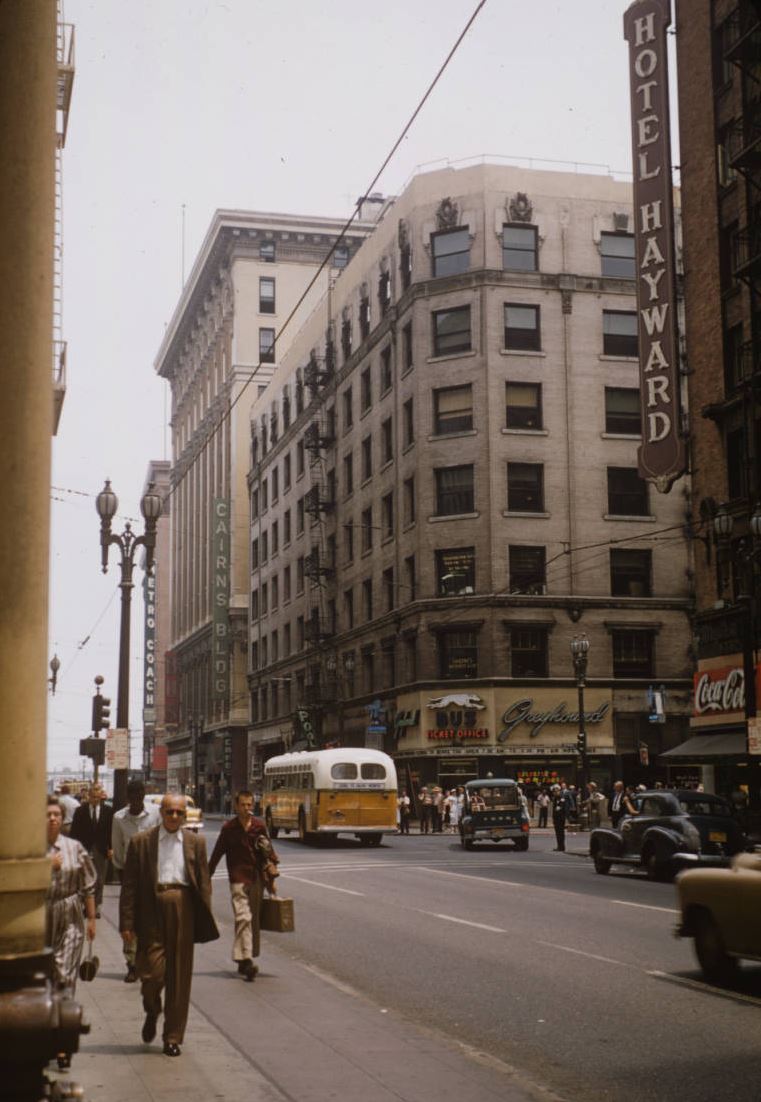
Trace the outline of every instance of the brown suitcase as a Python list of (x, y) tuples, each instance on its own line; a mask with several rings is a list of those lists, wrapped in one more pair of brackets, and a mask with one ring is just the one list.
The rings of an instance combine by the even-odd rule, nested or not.
[(287, 899), (276, 896), (262, 898), (260, 918), (261, 930), (277, 932), (293, 932), (295, 928), (294, 911), (294, 904), (293, 899)]

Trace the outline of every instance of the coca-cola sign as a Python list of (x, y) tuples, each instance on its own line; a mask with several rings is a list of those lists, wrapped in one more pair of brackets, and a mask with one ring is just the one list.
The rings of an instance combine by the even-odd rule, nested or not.
[(694, 678), (694, 714), (699, 716), (720, 713), (732, 713), (743, 712), (745, 704), (745, 694), (744, 673), (741, 667), (727, 667), (708, 671), (699, 672)]

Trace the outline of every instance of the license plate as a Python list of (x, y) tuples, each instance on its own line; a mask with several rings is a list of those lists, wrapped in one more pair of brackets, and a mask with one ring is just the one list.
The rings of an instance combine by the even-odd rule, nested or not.
[(499, 830), (492, 830), (491, 835), (492, 839), (497, 840), (501, 839), (507, 836), (506, 831), (497, 829)]
[(713, 831), (709, 833), (709, 841), (714, 842), (721, 842), (723, 843), (727, 841), (727, 835), (723, 832)]

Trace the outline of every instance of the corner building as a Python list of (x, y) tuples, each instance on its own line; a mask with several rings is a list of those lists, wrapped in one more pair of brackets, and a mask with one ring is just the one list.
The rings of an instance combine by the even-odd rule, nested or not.
[[(616, 775), (635, 780), (665, 775), (656, 758), (685, 735), (689, 702), (689, 582), (682, 492), (659, 496), (638, 477), (639, 405), (633, 230), (630, 186), (607, 177), (485, 165), (420, 174), (381, 213), (377, 227), (307, 321), (252, 408), (249, 682), (252, 717), (248, 759), (255, 784), (267, 757), (286, 748), (337, 743), (383, 747), (395, 757), (403, 785), (454, 784), (489, 772), (533, 782), (577, 778), (577, 704), (570, 641), (582, 631), (591, 641), (585, 702), (591, 777), (607, 788)], [(665, 687), (665, 722), (651, 723), (650, 688)]]
[[(249, 698), (247, 684), (249, 573), (247, 476), (250, 452), (248, 409), (255, 394), (264, 391), (288, 341), (312, 311), (327, 287), (329, 268), (323, 270), (282, 338), (275, 337), (337, 240), (344, 221), (336, 219), (225, 210), (216, 212), (154, 361), (156, 371), (171, 384), (172, 403), (170, 646), (166, 656), (167, 787), (192, 794), (208, 810), (224, 810), (235, 789), (245, 785)], [(332, 256), (334, 266), (346, 264), (373, 223), (359, 223)]]

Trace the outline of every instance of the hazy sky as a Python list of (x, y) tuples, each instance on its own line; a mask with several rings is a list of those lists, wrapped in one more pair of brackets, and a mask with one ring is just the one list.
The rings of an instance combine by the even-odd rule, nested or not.
[[(102, 673), (115, 719), (119, 615), (116, 557), (102, 576), (95, 497), (109, 476), (121, 503), (115, 531), (126, 517), (139, 517), (139, 499), (149, 459), (172, 458), (165, 423), (169, 399), (152, 363), (181, 288), (182, 208), (185, 204), (185, 268), (189, 271), (215, 209), (224, 207), (348, 217), (471, 14), (477, 0), (387, 0), (370, 6), (344, 0), (129, 0), (64, 0), (65, 20), (76, 25), (76, 77), (64, 164), (64, 336), (68, 343), (68, 386), (58, 435), (53, 444), (50, 647), (61, 659), (57, 693), (49, 707), (49, 766), (79, 765), (78, 740), (88, 733), (93, 677)], [(396, 194), (418, 165), (485, 154), (599, 164), (624, 173), (630, 166), (627, 54), (621, 26), (627, 0), (488, 0), (377, 189)], [(131, 727), (139, 750), (142, 697), (142, 575), (136, 570), (132, 628)]]

